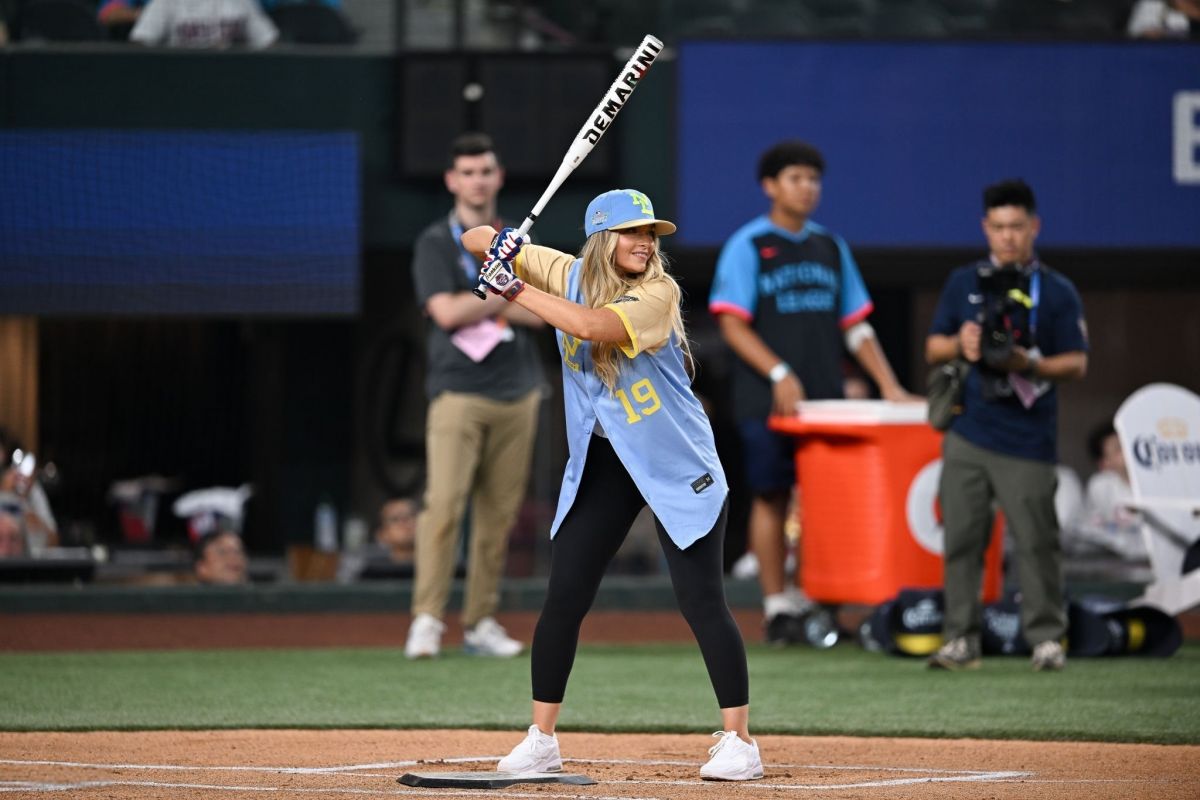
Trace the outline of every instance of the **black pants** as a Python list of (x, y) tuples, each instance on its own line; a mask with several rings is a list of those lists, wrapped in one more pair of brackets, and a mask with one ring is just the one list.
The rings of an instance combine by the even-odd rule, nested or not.
[[(606, 568), (624, 540), (636, 516), (647, 503), (606, 439), (593, 435), (578, 493), (552, 544), (552, 561), (546, 600), (535, 631), (531, 656), (533, 700), (561, 704), (576, 652), (581, 624), (594, 599)], [(655, 523), (668, 566), (677, 603), (697, 640), (720, 708), (732, 708), (749, 704), (748, 674), (743, 640), (726, 603), (723, 581), (723, 546), (727, 512), (725, 508), (709, 533), (683, 551), (673, 543), (656, 517)]]

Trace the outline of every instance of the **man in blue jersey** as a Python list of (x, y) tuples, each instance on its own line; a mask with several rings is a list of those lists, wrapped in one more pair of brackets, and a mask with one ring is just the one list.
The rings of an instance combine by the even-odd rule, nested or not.
[(1081, 300), (1070, 280), (1040, 262), (1033, 247), (1041, 226), (1032, 189), (1021, 180), (1008, 180), (985, 188), (983, 230), (989, 246), (988, 258), (955, 270), (946, 281), (926, 342), (926, 360), (935, 365), (961, 357), (970, 363), (959, 414), (952, 422), (943, 442), (943, 466), (939, 494), (944, 523), (945, 605), (944, 646), (929, 659), (930, 668), (967, 669), (979, 667), (981, 622), (980, 592), (983, 558), (992, 525), (992, 503), (999, 502), (1014, 542), (1021, 594), (1022, 636), (1033, 649), (1032, 665), (1035, 670), (1061, 670), (1066, 664), (1061, 640), (1067, 629), (1058, 523), (1055, 510), (1057, 409), (1056, 382), (1082, 379), (1086, 373), (1088, 342)]
[(719, 257), (709, 306), (727, 343), (737, 356), (732, 377), (734, 414), (742, 440), (747, 488), (752, 492), (749, 526), (750, 549), (757, 559), (764, 604), (766, 639), (773, 645), (803, 641), (801, 618), (810, 604), (796, 587), (787, 587), (785, 521), (795, 476), (792, 438), (767, 428), (769, 415), (794, 415), (800, 400), (842, 398), (843, 348), (849, 351), (878, 386), (884, 400), (913, 399), (898, 382), (867, 320), (874, 307), (845, 240), (810, 219), (820, 200), (825, 161), (815, 146), (791, 139), (777, 144), (761, 155), (758, 170), (759, 183), (771, 204), (769, 211), (739, 228), (727, 241)]

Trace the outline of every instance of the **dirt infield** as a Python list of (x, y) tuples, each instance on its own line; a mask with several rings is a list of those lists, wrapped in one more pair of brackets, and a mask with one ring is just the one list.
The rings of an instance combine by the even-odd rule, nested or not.
[[(767, 774), (763, 780), (739, 785), (700, 782), (697, 771), (711, 742), (701, 735), (604, 735), (566, 732), (560, 735), (566, 770), (585, 773), (599, 781), (594, 787), (525, 784), (487, 792), (486, 796), (550, 800), (561, 798), (684, 800), (728, 797), (1009, 800), (1113, 800), (1129, 798), (1195, 799), (1200, 796), (1200, 746), (767, 736), (760, 739)], [(487, 770), (522, 737), (522, 732), (436, 731), (242, 731), (204, 732), (0, 733), (0, 797), (37, 798), (60, 796), (90, 800), (197, 800), (265, 796), (305, 798), (481, 796), (479, 791), (407, 788), (395, 780), (411, 769), (442, 771)], [(408, 615), (372, 614), (239, 615), (236, 626), (224, 615), (61, 615), (0, 615), (0, 649), (25, 651), (147, 648), (281, 646), (402, 646)], [(584, 641), (684, 640), (690, 636), (677, 612), (594, 612), (585, 623)], [(527, 642), (536, 618), (531, 614), (505, 614), (502, 622)], [(759, 636), (757, 612), (735, 614), (747, 638)], [(462, 638), (452, 620), (447, 645)]]
[[(606, 735), (562, 733), (560, 738), (567, 771), (585, 773), (599, 782), (594, 786), (522, 785), (485, 792), (497, 798), (609, 798), (655, 800), (738, 797), (809, 798), (953, 798), (957, 800), (1108, 800), (1140, 798), (1191, 800), (1200, 796), (1200, 747), (954, 740), (819, 738), (772, 736), (760, 738), (767, 773), (763, 780), (742, 784), (715, 784), (700, 781), (697, 773), (709, 741), (698, 735)], [(411, 770), (448, 771), (486, 770), (521, 737), (521, 733), (462, 731), (247, 731), (100, 733), (0, 733), (0, 795), (19, 798), (69, 797), (84, 800), (182, 800), (274, 796), (308, 798), (481, 796), (479, 791), (407, 788), (396, 779)]]

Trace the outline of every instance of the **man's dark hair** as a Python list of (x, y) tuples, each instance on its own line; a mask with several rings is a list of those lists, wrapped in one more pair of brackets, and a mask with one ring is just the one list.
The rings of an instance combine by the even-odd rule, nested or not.
[(1104, 444), (1108, 437), (1116, 435), (1116, 431), (1112, 422), (1105, 422), (1092, 429), (1087, 438), (1087, 450), (1090, 457), (1094, 463), (1098, 463), (1103, 456)]
[(491, 152), (496, 153), (491, 137), (486, 134), (478, 132), (469, 132), (457, 136), (453, 141), (449, 151), (447, 169), (453, 168), (456, 159), (461, 156), (475, 156)]
[(990, 185), (983, 190), (983, 204), (985, 213), (994, 208), (1006, 206), (1014, 206), (1023, 208), (1031, 214), (1036, 213), (1036, 200), (1032, 188), (1021, 179), (1009, 179)]
[(801, 140), (786, 140), (776, 144), (762, 154), (758, 166), (758, 177), (759, 181), (769, 177), (774, 178), (787, 167), (795, 165), (812, 167), (823, 175), (825, 168), (824, 158), (817, 148)]

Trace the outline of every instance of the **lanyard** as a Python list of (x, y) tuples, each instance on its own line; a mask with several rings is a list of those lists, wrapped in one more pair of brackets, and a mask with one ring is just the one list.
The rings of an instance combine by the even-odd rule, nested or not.
[(1032, 340), (1036, 335), (1038, 306), (1039, 308), (1041, 268), (1035, 266), (1031, 277), (1030, 296), (1032, 303), (1029, 314), (1030, 334)]
[(477, 279), (479, 275), (479, 265), (461, 242), (464, 229), (452, 210), (448, 217), (448, 222), (451, 236), (459, 250), (460, 263), (469, 279)]

